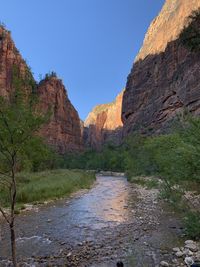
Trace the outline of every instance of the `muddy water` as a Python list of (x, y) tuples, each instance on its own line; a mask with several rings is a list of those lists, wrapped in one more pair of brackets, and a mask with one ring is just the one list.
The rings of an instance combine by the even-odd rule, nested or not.
[[(156, 199), (156, 192), (142, 190), (130, 185), (124, 177), (108, 177), (98, 176), (95, 186), (87, 192), (70, 200), (64, 200), (45, 206), (39, 208), (37, 212), (33, 211), (25, 213), (17, 217), (16, 223), (17, 233), (17, 252), (20, 262), (27, 262), (34, 266), (90, 266), (94, 267), (101, 266), (116, 266), (116, 260), (123, 260), (127, 266), (156, 266), (162, 258), (167, 259), (170, 257), (169, 252), (171, 246), (176, 245), (179, 240), (175, 238), (181, 234), (179, 223), (173, 217), (171, 213), (163, 211)], [(8, 259), (10, 247), (9, 242), (9, 233), (6, 225), (1, 223), (0, 242), (0, 258), (2, 267)]]

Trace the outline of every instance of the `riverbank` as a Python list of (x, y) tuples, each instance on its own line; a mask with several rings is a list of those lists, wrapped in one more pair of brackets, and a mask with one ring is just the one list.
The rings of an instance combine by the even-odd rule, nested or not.
[[(28, 207), (27, 203), (35, 205), (69, 196), (73, 193), (78, 191), (82, 189), (89, 189), (93, 184), (96, 178), (95, 173), (78, 170), (68, 170), (61, 169), (57, 170), (50, 170), (41, 172), (31, 173), (22, 173), (18, 174), (17, 179), (18, 182), (17, 187), (17, 208), (24, 209)], [(5, 207), (9, 206), (9, 197), (6, 191), (2, 189), (0, 192), (0, 201)]]
[[(124, 177), (104, 176), (98, 176), (95, 184), (91, 189), (66, 200), (66, 199), (39, 206), (37, 213), (33, 210), (20, 215), (16, 217), (18, 259), (22, 266), (34, 266), (38, 267), (55, 266), (61, 266), (80, 267), (84, 266), (97, 267), (115, 267), (118, 260), (122, 260), (126, 267), (134, 267), (147, 266), (151, 267), (160, 266), (161, 261), (167, 263), (171, 266), (183, 266), (179, 263), (184, 263), (184, 258), (178, 258), (172, 248), (179, 248), (183, 247), (186, 240), (183, 229), (183, 225), (175, 213), (165, 205), (163, 201), (159, 199), (159, 190), (154, 188), (146, 188), (143, 186), (135, 184), (130, 184)], [(5, 225), (2, 225), (2, 229), (0, 247), (0, 258), (2, 265), (6, 262), (9, 257), (10, 246), (8, 241), (9, 233)], [(29, 263), (29, 265), (23, 264), (23, 262)], [(172, 262), (177, 259), (177, 263)]]
[[(171, 248), (171, 257), (169, 253), (168, 257), (165, 256), (167, 260), (162, 260), (159, 266), (172, 266), (176, 267), (185, 266), (193, 266), (192, 263), (196, 264), (195, 266), (200, 266), (200, 248), (199, 235), (195, 235), (200, 222), (193, 217), (188, 221), (187, 214), (189, 208), (192, 211), (199, 210), (200, 204), (200, 200), (199, 187), (195, 183), (190, 181), (184, 184), (185, 190), (182, 196), (183, 200), (181, 203), (177, 198), (176, 202), (171, 202), (169, 198), (164, 198), (163, 189), (163, 180), (156, 177), (152, 177), (143, 176), (139, 177), (133, 177), (129, 178), (129, 182), (136, 185), (146, 191), (157, 191), (157, 199), (159, 206), (162, 204), (163, 212), (166, 212), (167, 210), (171, 210), (171, 213), (174, 214), (173, 218), (177, 218), (181, 226), (180, 229), (181, 231), (180, 242), (179, 246)], [(184, 207), (184, 202), (187, 203)], [(180, 185), (183, 186), (183, 184)]]

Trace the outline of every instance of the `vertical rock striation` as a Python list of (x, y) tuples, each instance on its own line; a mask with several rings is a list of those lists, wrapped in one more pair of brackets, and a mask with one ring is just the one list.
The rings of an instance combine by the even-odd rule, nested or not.
[(77, 112), (71, 103), (68, 97), (64, 86), (62, 83), (62, 81), (55, 77), (51, 77), (45, 80), (44, 80), (39, 83), (37, 93), (38, 91), (40, 109), (46, 112), (50, 111), (50, 121), (41, 129), (40, 133), (47, 141), (51, 145), (55, 148), (62, 154), (68, 151), (79, 151), (81, 148), (81, 133), (80, 120)]
[[(26, 63), (23, 59), (16, 47), (11, 37), (11, 36), (10, 32), (5, 29), (4, 27), (0, 26), (0, 95), (9, 98), (11, 94), (14, 89), (12, 85), (12, 79), (13, 73), (17, 67), (18, 71), (18, 75), (20, 75), (24, 79), (26, 74), (33, 76), (32, 75), (29, 70)], [(23, 90), (30, 90), (30, 87), (26, 85), (25, 84)]]
[(200, 0), (166, 0), (166, 1), (159, 15), (153, 20), (147, 33), (142, 47), (135, 61), (132, 69), (127, 81), (126, 89), (124, 95), (122, 109), (122, 118), (124, 125), (124, 134), (125, 136), (131, 132), (139, 129), (148, 132), (155, 131), (159, 132), (168, 127), (169, 123), (176, 114), (186, 108), (195, 114), (200, 114), (200, 54), (196, 53), (192, 53), (180, 44), (179, 36), (183, 28), (187, 22), (187, 18), (192, 12), (200, 7)]
[[(55, 77), (50, 77), (42, 81), (38, 85), (35, 81), (26, 63), (23, 59), (18, 50), (17, 50), (9, 32), (4, 27), (0, 27), (0, 95), (9, 98), (15, 89), (13, 86), (13, 75), (17, 68), (17, 75), (25, 81), (27, 75), (29, 76), (35, 85), (39, 100), (39, 106), (45, 114), (49, 109), (51, 113), (49, 123), (41, 128), (40, 134), (46, 141), (49, 144), (53, 147), (60, 153), (65, 153), (69, 151), (77, 151), (81, 150), (81, 129), (80, 120), (77, 112), (70, 101), (62, 81)], [(32, 92), (32, 85), (25, 82), (21, 84), (22, 88), (21, 89), (25, 91)]]

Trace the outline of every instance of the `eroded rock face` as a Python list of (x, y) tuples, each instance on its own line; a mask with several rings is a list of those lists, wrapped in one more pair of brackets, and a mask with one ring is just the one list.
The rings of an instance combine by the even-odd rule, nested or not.
[[(18, 75), (19, 75), (24, 78), (27, 73), (27, 71), (30, 76), (32, 74), (28, 72), (28, 68), (26, 63), (21, 56), (14, 43), (11, 37), (11, 36), (10, 32), (5, 29), (6, 28), (0, 26), (0, 95), (9, 98), (13, 90), (12, 81), (13, 72), (16, 71), (16, 67), (17, 67)], [(24, 90), (29, 90), (31, 89), (24, 85)]]
[(159, 132), (167, 127), (169, 121), (179, 112), (186, 108), (195, 114), (200, 114), (200, 54), (190, 52), (184, 47), (180, 43), (178, 38), (184, 26), (187, 22), (187, 17), (195, 10), (200, 7), (200, 0), (166, 0), (165, 4), (158, 17), (152, 23), (145, 38), (144, 43), (136, 59), (128, 79), (123, 99), (122, 114), (122, 119), (124, 123), (124, 136), (135, 130), (141, 129), (145, 131), (155, 131)]
[(99, 149), (106, 143), (111, 142), (118, 145), (121, 141), (123, 124), (121, 118), (122, 101), (124, 90), (116, 97), (114, 102), (108, 104), (104, 104), (96, 106), (89, 114), (84, 123), (85, 128), (84, 133), (84, 143), (88, 146), (90, 146), (94, 148)]
[[(81, 148), (81, 131), (80, 120), (77, 112), (71, 103), (68, 97), (62, 81), (54, 77), (41, 81), (38, 86), (32, 76), (25, 62), (16, 48), (9, 32), (2, 27), (0, 27), (0, 95), (9, 98), (13, 90), (16, 90), (13, 86), (13, 77), (12, 79), (13, 71), (17, 70), (17, 74), (20, 78), (24, 78), (29, 74), (35, 85), (35, 89), (39, 97), (39, 107), (45, 114), (50, 108), (51, 116), (48, 124), (43, 127), (40, 132), (41, 136), (45, 138), (46, 142), (56, 149), (60, 153), (64, 153), (69, 151), (80, 150)], [(23, 90), (28, 90), (29, 93), (32, 92), (32, 87), (27, 84), (23, 84)]]
[(81, 133), (80, 120), (77, 112), (73, 106), (68, 98), (64, 85), (63, 86), (62, 81), (54, 77), (49, 78), (49, 79), (41, 81), (39, 85), (37, 90), (39, 97), (40, 109), (47, 113), (49, 109), (51, 114), (49, 123), (48, 123), (41, 129), (40, 133), (47, 141), (51, 145), (57, 149), (62, 154), (68, 151), (73, 151), (81, 149)]

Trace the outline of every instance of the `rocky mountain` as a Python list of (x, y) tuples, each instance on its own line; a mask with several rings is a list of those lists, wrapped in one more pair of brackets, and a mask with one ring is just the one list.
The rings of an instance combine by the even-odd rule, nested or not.
[(200, 7), (200, 0), (166, 0), (166, 1), (159, 15), (153, 20), (145, 37), (143, 45), (134, 63), (130, 74), (128, 77), (126, 88), (123, 99), (122, 112), (122, 118), (124, 125), (124, 134), (125, 136), (134, 130), (140, 130), (146, 132), (150, 132), (154, 131), (159, 132), (168, 127), (169, 123), (176, 114), (184, 109), (188, 110), (195, 114), (200, 114), (200, 54), (191, 52), (180, 43), (179, 37), (183, 28), (187, 23), (187, 18), (192, 12)]
[(52, 145), (62, 154), (68, 151), (79, 151), (81, 148), (81, 133), (80, 120), (77, 112), (71, 103), (67, 95), (67, 93), (62, 81), (55, 77), (51, 77), (41, 81), (38, 86), (37, 91), (39, 97), (40, 109), (47, 113), (50, 107), (51, 118), (48, 124), (44, 125), (40, 132), (40, 133), (47, 141), (51, 145)]
[[(13, 90), (12, 81), (13, 72), (15, 71), (15, 67), (17, 66), (20, 77), (24, 77), (27, 73), (28, 68), (26, 63), (21, 56), (14, 43), (11, 37), (10, 31), (6, 31), (4, 27), (0, 27), (0, 95), (9, 98)], [(30, 88), (29, 87), (24, 85), (24, 90), (29, 90)]]
[[(39, 98), (39, 105), (42, 111), (46, 112), (50, 107), (51, 115), (49, 122), (41, 129), (40, 134), (45, 138), (46, 142), (55, 148), (60, 153), (64, 153), (68, 151), (80, 150), (82, 146), (81, 143), (81, 129), (80, 120), (77, 112), (71, 103), (67, 95), (67, 93), (62, 81), (55, 77), (49, 77), (43, 80), (38, 85), (35, 81), (26, 63), (15, 46), (10, 34), (4, 27), (0, 27), (0, 95), (9, 98), (12, 92), (16, 88), (12, 85), (13, 77), (13, 72), (15, 72), (17, 67), (17, 76), (24, 78), (28, 75), (30, 80), (35, 84), (35, 89)], [(30, 84), (23, 83), (23, 90), (32, 91)]]
[(112, 103), (104, 104), (96, 106), (89, 114), (84, 123), (84, 136), (83, 138), (86, 145), (97, 149), (101, 148), (103, 144), (110, 142), (118, 145), (121, 141), (122, 132), (123, 124), (121, 118), (122, 102), (124, 91), (124, 89), (116, 98)]

